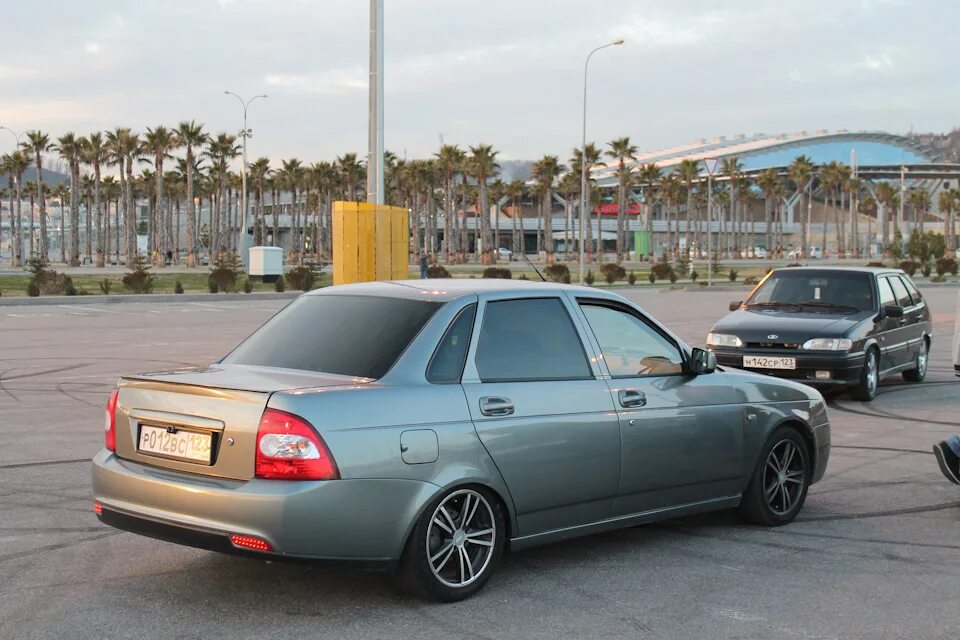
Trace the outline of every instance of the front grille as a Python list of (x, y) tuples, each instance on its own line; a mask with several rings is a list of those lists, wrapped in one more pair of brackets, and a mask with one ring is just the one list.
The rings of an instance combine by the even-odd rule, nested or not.
[(745, 344), (746, 348), (757, 349), (789, 350), (795, 350), (800, 348), (800, 343), (780, 342), (747, 342)]

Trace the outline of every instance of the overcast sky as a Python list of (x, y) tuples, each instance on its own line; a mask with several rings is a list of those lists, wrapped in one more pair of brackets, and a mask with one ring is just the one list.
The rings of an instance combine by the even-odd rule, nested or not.
[[(619, 36), (627, 43), (595, 55), (591, 68), (589, 138), (602, 142), (628, 134), (642, 151), (718, 135), (842, 128), (892, 131), (945, 131), (958, 124), (960, 5), (953, 0), (712, 0), (386, 0), (386, 143), (397, 155), (424, 156), (435, 151), (441, 138), (462, 145), (490, 143), (507, 159), (533, 159), (549, 152), (566, 160), (579, 140), (583, 58), (591, 48)], [(240, 106), (222, 90), (271, 96), (251, 106), (251, 154), (316, 161), (366, 149), (368, 0), (3, 0), (4, 26), (0, 40), (0, 124), (20, 130), (38, 128), (58, 136), (69, 129), (81, 133), (123, 125), (137, 129), (197, 118), (212, 132), (240, 129)], [(0, 133), (0, 150), (11, 143)]]

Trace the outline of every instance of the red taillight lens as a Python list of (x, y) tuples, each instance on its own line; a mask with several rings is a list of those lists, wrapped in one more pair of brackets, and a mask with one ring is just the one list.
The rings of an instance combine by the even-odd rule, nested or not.
[(95, 501), (94, 504), (93, 510), (96, 515), (102, 515), (102, 504), (98, 502)]
[(107, 402), (105, 413), (105, 445), (108, 450), (116, 452), (116, 412), (119, 390), (115, 389), (111, 394)]
[(266, 541), (260, 538), (244, 535), (234, 534), (230, 536), (231, 543), (235, 546), (241, 548), (267, 552), (273, 551), (272, 546)]
[(294, 480), (333, 480), (339, 478), (338, 468), (328, 448), (309, 422), (295, 415), (274, 409), (265, 409), (260, 422), (257, 437), (255, 475), (259, 478)]

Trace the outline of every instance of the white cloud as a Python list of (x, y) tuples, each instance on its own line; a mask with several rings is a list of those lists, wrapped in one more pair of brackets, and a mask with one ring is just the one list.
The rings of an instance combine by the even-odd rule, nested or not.
[(91, 54), (97, 54), (100, 52), (101, 46), (99, 42), (89, 41), (84, 44), (84, 52)]
[(295, 93), (309, 94), (334, 95), (367, 90), (367, 72), (360, 68), (350, 69), (338, 69), (313, 73), (292, 73), (267, 75), (264, 79), (265, 83), (269, 86)]

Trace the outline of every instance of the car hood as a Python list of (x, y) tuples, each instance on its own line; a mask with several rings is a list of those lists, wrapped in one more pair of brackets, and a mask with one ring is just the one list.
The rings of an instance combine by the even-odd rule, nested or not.
[[(795, 312), (783, 310), (755, 310), (741, 309), (727, 315), (714, 325), (712, 332), (736, 335), (745, 342), (767, 342), (772, 340), (791, 342), (802, 342), (812, 338), (823, 337), (835, 338), (843, 336), (855, 326), (876, 314), (872, 311), (863, 311), (851, 314), (815, 312)], [(769, 338), (774, 334), (778, 338)]]

